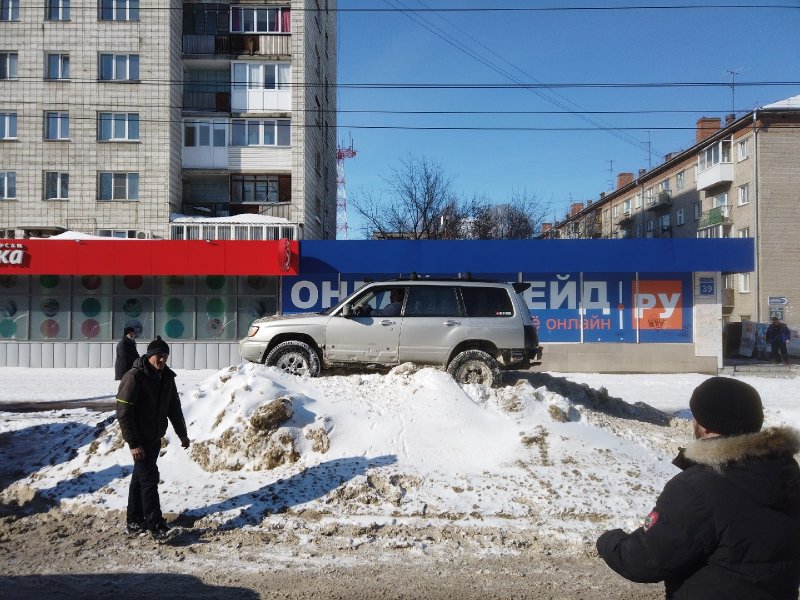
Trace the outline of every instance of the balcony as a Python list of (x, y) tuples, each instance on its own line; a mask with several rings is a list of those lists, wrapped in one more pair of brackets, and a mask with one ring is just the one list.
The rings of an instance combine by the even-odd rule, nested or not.
[(228, 92), (201, 92), (185, 91), (183, 95), (183, 105), (184, 111), (224, 112), (230, 112), (231, 108), (231, 94)]
[(671, 190), (661, 190), (656, 196), (653, 203), (648, 206), (646, 210), (657, 212), (670, 209), (672, 202), (672, 197)]
[(730, 216), (730, 205), (722, 205), (705, 212), (698, 223), (697, 227), (698, 231), (703, 229), (720, 225), (729, 225), (733, 222)]
[(210, 218), (221, 217), (226, 217), (239, 214), (255, 214), (283, 218), (290, 222), (293, 211), (291, 202), (283, 202), (264, 204), (240, 204), (228, 202), (215, 202), (184, 200), (182, 207), (182, 214), (189, 216), (201, 216)]
[(226, 55), (230, 54), (230, 37), (226, 35), (200, 34), (185, 34), (183, 37), (183, 55), (203, 56), (216, 55)]
[(697, 187), (698, 191), (707, 189), (719, 184), (732, 182), (734, 178), (734, 167), (733, 163), (727, 162), (720, 162), (709, 167), (702, 171), (698, 172), (697, 179)]
[(291, 35), (283, 34), (230, 34), (230, 53), (236, 55), (282, 56), (291, 56)]

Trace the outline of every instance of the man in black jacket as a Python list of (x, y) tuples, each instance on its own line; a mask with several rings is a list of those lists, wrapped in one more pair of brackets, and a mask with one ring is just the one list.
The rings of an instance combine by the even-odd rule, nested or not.
[(158, 493), (159, 473), (156, 462), (161, 448), (161, 439), (166, 432), (169, 419), (184, 448), (188, 448), (190, 444), (175, 382), (175, 373), (166, 366), (170, 348), (159, 336), (148, 345), (146, 354), (135, 361), (133, 367), (122, 377), (117, 396), (117, 415), (123, 438), (130, 448), (134, 463), (129, 492), (126, 529), (129, 534), (140, 534), (149, 530), (154, 539), (164, 539), (170, 530), (162, 516)]
[(667, 599), (735, 599), (758, 600), (797, 599), (800, 582), (800, 468), (793, 456), (800, 451), (800, 431), (786, 427), (762, 428), (763, 412), (760, 397), (753, 387), (732, 378), (712, 377), (695, 389), (690, 401), (696, 440), (680, 453), (673, 463), (684, 471), (668, 482), (642, 527), (630, 534), (618, 529), (603, 533), (597, 541), (598, 553), (612, 569), (631, 581), (645, 583), (665, 581)]
[(123, 337), (118, 344), (116, 348), (115, 371), (115, 380), (121, 380), (123, 375), (132, 367), (134, 362), (139, 356), (135, 340), (135, 327), (128, 326), (124, 328)]

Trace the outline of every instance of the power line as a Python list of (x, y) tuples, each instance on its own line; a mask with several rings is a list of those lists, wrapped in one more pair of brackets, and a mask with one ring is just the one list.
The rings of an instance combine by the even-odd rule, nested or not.
[[(743, 10), (796, 10), (800, 8), (795, 4), (688, 4), (686, 5), (648, 5), (580, 6), (513, 7), (509, 6), (479, 7), (433, 7), (406, 9), (372, 7), (332, 8), (310, 8), (282, 6), (266, 6), (258, 5), (258, 8), (290, 8), (292, 12), (303, 13), (382, 13), (414, 12), (419, 13), (439, 12), (448, 13), (486, 13), (497, 12), (501, 13), (526, 12), (600, 12), (623, 11), (672, 11), (695, 10), (726, 10), (730, 9)], [(176, 11), (183, 11), (185, 7), (157, 6), (139, 6), (138, 13)], [(70, 12), (100, 12), (97, 5), (91, 4), (87, 6), (70, 6)], [(40, 5), (26, 5), (27, 8), (46, 10), (50, 6)], [(257, 5), (244, 5), (254, 9)], [(119, 19), (113, 19), (113, 21), (130, 21)], [(112, 21), (110, 18), (103, 21)]]

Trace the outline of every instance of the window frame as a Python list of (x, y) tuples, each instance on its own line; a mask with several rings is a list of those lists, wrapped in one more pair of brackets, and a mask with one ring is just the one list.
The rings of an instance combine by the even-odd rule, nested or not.
[(17, 140), (18, 114), (15, 112), (0, 112), (0, 141), (8, 141)]
[(0, 80), (18, 80), (18, 52), (0, 52), (0, 76)]
[[(239, 5), (230, 5), (229, 30), (231, 34), (260, 34), (283, 35), (291, 34), (291, 6)], [(275, 12), (275, 23), (278, 29), (272, 30), (269, 29), (270, 25), (269, 12)], [(288, 18), (289, 26), (289, 30), (284, 31), (284, 20)], [(259, 12), (266, 12), (264, 21), (259, 19)], [(259, 22), (265, 23), (267, 28), (263, 29), (259, 28)], [(245, 15), (246, 12), (252, 12), (249, 19)], [(248, 30), (247, 25), (252, 21), (252, 28)], [(286, 12), (288, 16), (284, 18), (283, 13)]]
[(738, 162), (745, 160), (749, 157), (749, 137), (745, 137), (737, 142), (737, 156)]
[[(99, 171), (97, 181), (97, 200), (100, 202), (113, 202), (138, 201), (140, 188), (139, 173), (130, 171)], [(109, 185), (110, 197), (103, 197), (103, 178), (110, 178)], [(124, 197), (114, 197), (120, 187), (120, 181), (124, 176), (124, 188), (125, 192)], [(132, 195), (131, 189), (136, 195)]]
[[(292, 67), (290, 62), (281, 61), (273, 62), (252, 62), (236, 61), (231, 63), (231, 85), (234, 90), (257, 90), (284, 91), (290, 88), (292, 76)], [(270, 77), (266, 76), (268, 67), (273, 71)], [(245, 78), (240, 77), (242, 70)], [(252, 77), (255, 72), (256, 76)]]
[(683, 190), (685, 187), (685, 170), (676, 173), (676, 190)]
[[(229, 200), (231, 204), (246, 205), (278, 204), (291, 202), (291, 176), (269, 173), (231, 173), (229, 181)], [(275, 195), (276, 200), (269, 200), (270, 183), (274, 183)], [(260, 186), (268, 194), (264, 195), (265, 200), (256, 200)], [(250, 195), (250, 199), (245, 198)], [(234, 191), (238, 188), (239, 192)]]
[[(110, 112), (102, 111), (97, 113), (97, 141), (110, 143), (117, 142), (139, 142), (141, 133), (140, 126), (139, 112)], [(119, 117), (123, 117), (124, 121), (125, 137), (116, 137), (117, 127)], [(103, 137), (103, 127), (105, 122), (109, 122), (109, 137)], [(131, 137), (132, 122), (136, 122), (136, 137)], [(104, 120), (105, 115), (109, 116), (108, 120)]]
[[(104, 52), (98, 54), (98, 80), (102, 82), (108, 82), (112, 83), (121, 82), (140, 82), (140, 55), (133, 53), (110, 53)], [(104, 57), (110, 57), (111, 63), (111, 78), (104, 78)], [(119, 60), (124, 57), (125, 62), (126, 77), (122, 78), (117, 76)], [(132, 63), (135, 63), (135, 77), (131, 77)], [(135, 58), (135, 61), (131, 60)]]
[(685, 221), (685, 213), (683, 208), (681, 208), (676, 210), (676, 226), (680, 226), (684, 225)]
[[(272, 147), (287, 148), (291, 146), (291, 119), (283, 119), (267, 118), (269, 119), (232, 119), (229, 143), (231, 147)], [(269, 129), (273, 143), (266, 142)], [(288, 144), (279, 143), (282, 139), (286, 140), (288, 135)], [(254, 143), (250, 142), (254, 137), (258, 140)], [(239, 141), (236, 136), (244, 138)], [(252, 132), (253, 128), (257, 131)]]
[(751, 293), (750, 280), (750, 273), (739, 273), (739, 293)]
[(70, 0), (47, 0), (45, 8), (45, 20), (52, 21), (70, 21)]
[(749, 204), (749, 183), (741, 185), (737, 187), (737, 206), (743, 206)]
[[(67, 141), (70, 139), (69, 134), (69, 112), (55, 111), (46, 111), (44, 114), (44, 135), (43, 137), (45, 141)], [(55, 133), (51, 137), (51, 124), (55, 126)]]
[[(45, 171), (43, 179), (43, 198), (47, 201), (69, 200), (69, 173), (61, 171)], [(55, 175), (56, 184), (55, 189), (56, 195), (51, 196), (47, 195), (50, 188), (50, 179)], [(65, 194), (61, 193), (65, 190)]]
[(0, 0), (0, 21), (7, 22), (19, 22), (19, 16), (20, 4), (19, 0)]
[[(17, 198), (16, 191), (16, 171), (0, 171), (0, 200), (14, 200)], [(12, 193), (8, 193), (10, 189)]]
[[(99, 22), (124, 21), (136, 22), (140, 20), (139, 16), (140, 4), (139, 0), (98, 0), (98, 13), (97, 18)], [(120, 7), (121, 2), (124, 6)]]
[[(69, 53), (51, 52), (46, 54), (45, 61), (45, 80), (52, 81), (61, 81), (70, 79), (70, 57)], [(55, 74), (53, 71), (53, 59), (56, 59), (55, 70)]]

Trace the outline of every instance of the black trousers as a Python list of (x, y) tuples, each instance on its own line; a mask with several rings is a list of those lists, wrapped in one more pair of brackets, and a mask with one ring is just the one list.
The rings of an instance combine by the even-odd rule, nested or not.
[(785, 341), (780, 341), (776, 342), (774, 340), (771, 344), (772, 348), (773, 359), (777, 362), (781, 362), (784, 364), (788, 364), (788, 354), (787, 345)]
[(150, 530), (163, 520), (158, 491), (160, 476), (157, 466), (157, 461), (161, 445), (159, 440), (141, 443), (145, 453), (145, 458), (134, 462), (134, 466), (130, 485), (127, 512), (127, 522), (139, 522), (144, 521)]

